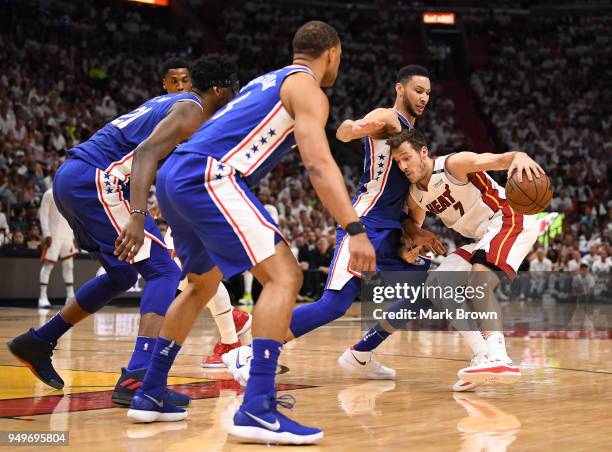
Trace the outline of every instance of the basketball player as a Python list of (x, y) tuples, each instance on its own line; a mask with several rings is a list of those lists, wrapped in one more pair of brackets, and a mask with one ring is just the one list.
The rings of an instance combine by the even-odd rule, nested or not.
[[(202, 368), (221, 368), (226, 366), (220, 357), (225, 353), (244, 344), (250, 344), (250, 337), (251, 319), (249, 314), (237, 308), (232, 307), (229, 294), (224, 285), (220, 284), (217, 292), (211, 301), (207, 305), (218, 329), (221, 337), (214, 346), (212, 355), (206, 356), (202, 359)], [(187, 62), (180, 58), (170, 58), (162, 64), (162, 86), (168, 94), (187, 92), (192, 92), (192, 81)], [(165, 243), (174, 255), (174, 243), (169, 229), (164, 237)], [(177, 262), (180, 268), (180, 261), (173, 255)], [(179, 290), (182, 290), (183, 282), (179, 286)]]
[[(415, 271), (423, 272), (424, 282), (430, 260), (418, 259), (411, 265), (398, 256), (403, 230), (417, 242), (423, 245), (428, 244), (439, 253), (445, 252), (443, 245), (436, 239), (435, 235), (416, 226), (411, 218), (402, 215), (402, 210), (410, 185), (392, 157), (385, 139), (404, 130), (412, 129), (417, 118), (423, 114), (429, 100), (431, 87), (428, 69), (417, 65), (408, 65), (398, 71), (395, 87), (396, 99), (393, 108), (377, 108), (360, 120), (345, 120), (337, 130), (337, 137), (344, 142), (363, 138), (365, 150), (364, 173), (361, 178), (359, 191), (353, 200), (353, 205), (376, 250), (378, 270)], [(338, 228), (336, 245), (325, 289), (320, 299), (313, 303), (300, 306), (293, 311), (289, 330), (285, 342), (301, 336), (342, 316), (357, 298), (361, 287), (361, 276), (348, 266), (352, 258), (349, 252), (348, 236), (342, 228)], [(364, 363), (363, 372), (376, 379), (393, 379), (396, 371), (380, 365), (373, 353), (374, 341), (370, 341), (367, 346), (359, 349), (359, 360)], [(236, 380), (244, 385), (248, 377), (248, 361), (251, 351), (247, 346), (224, 355), (224, 361)], [(237, 362), (236, 356), (241, 356), (241, 362)]]
[[(324, 129), (330, 107), (321, 87), (332, 86), (337, 76), (341, 50), (340, 41), (335, 29), (323, 22), (313, 20), (300, 27), (293, 39), (294, 64), (258, 77), (241, 90), (240, 94), (170, 155), (158, 173), (156, 186), (159, 205), (175, 236), (178, 253), (190, 284), (174, 301), (166, 316), (145, 379), (132, 402), (128, 417), (138, 422), (175, 421), (186, 418), (186, 411), (175, 406), (165, 392), (168, 372), (197, 315), (214, 292), (222, 277), (229, 278), (250, 269), (263, 286), (254, 314), (251, 373), (242, 405), (235, 415), (230, 434), (253, 441), (298, 444), (313, 443), (324, 436), (321, 430), (300, 425), (279, 412), (276, 406), (293, 407), (292, 396), (276, 397), (274, 385), (277, 363), (288, 326), (292, 307), (302, 283), (302, 274), (293, 255), (269, 213), (249, 189), (268, 173), (296, 143), (312, 183), (322, 202), (351, 237), (350, 244), (353, 271), (366, 272), (375, 270), (375, 252), (351, 203), (341, 174), (331, 154)], [(143, 218), (133, 216), (118, 240), (119, 257), (129, 259), (137, 253), (142, 242)], [(155, 165), (134, 167), (132, 183), (134, 207), (145, 206), (148, 189), (155, 175)], [(149, 150), (159, 159), (165, 158), (169, 151), (161, 146)]]
[[(508, 178), (516, 170), (521, 181), (523, 170), (530, 180), (545, 173), (540, 166), (523, 152), (509, 152), (501, 154), (462, 152), (430, 159), (427, 142), (423, 134), (415, 130), (406, 130), (388, 140), (394, 159), (411, 184), (407, 206), (413, 217), (424, 220), (427, 210), (439, 217), (446, 226), (475, 241), (459, 248), (443, 260), (438, 268), (430, 274), (430, 280), (435, 281), (438, 272), (459, 271), (470, 272), (470, 283), (486, 281), (487, 310), (500, 312), (494, 293), (499, 280), (494, 272), (504, 273), (510, 280), (514, 278), (519, 266), (534, 245), (539, 234), (539, 222), (534, 215), (523, 215), (512, 210), (505, 198), (505, 190), (484, 172), (508, 170)], [(484, 332), (459, 330), (473, 350), (474, 358), (470, 366), (459, 371), (458, 375), (461, 380), (455, 384), (454, 390), (463, 391), (472, 389), (482, 382), (492, 381), (511, 383), (520, 378), (520, 370), (507, 355), (500, 319), (494, 323), (497, 329), (483, 328)], [(355, 370), (359, 367), (344, 365), (345, 370)], [(343, 356), (352, 353), (350, 348)]]
[[(54, 180), (53, 193), (58, 209), (70, 224), (81, 247), (96, 255), (107, 272), (87, 282), (61, 311), (40, 328), (30, 330), (8, 343), (9, 350), (21, 361), (25, 363), (41, 381), (59, 390), (65, 384), (52, 365), (51, 356), (59, 338), (77, 323), (95, 312), (134, 285), (139, 272), (147, 282), (141, 300), (141, 318), (138, 337), (129, 365), (124, 369), (113, 394), (113, 402), (128, 405), (145, 372), (164, 316), (175, 295), (181, 272), (172, 260), (155, 223), (146, 211), (146, 203), (143, 209), (133, 209), (129, 204), (130, 186), (129, 181), (136, 147), (143, 142), (165, 143), (169, 151), (187, 138), (210, 116), (233, 97), (236, 68), (225, 58), (215, 54), (196, 60), (192, 67), (193, 89), (191, 93), (169, 94), (150, 99), (136, 109), (108, 123), (88, 140), (69, 151), (67, 159), (59, 169)], [(115, 239), (131, 216), (139, 216), (146, 228), (146, 240), (139, 253), (130, 259), (130, 263), (118, 260), (114, 255)], [(169, 390), (169, 396), (175, 404), (186, 406), (190, 403), (189, 397)]]
[[(51, 306), (47, 296), (47, 288), (51, 272), (58, 259), (61, 260), (63, 278), (66, 288), (66, 304), (74, 295), (73, 277), (74, 257), (76, 253), (73, 233), (65, 219), (59, 212), (53, 199), (52, 188), (50, 188), (43, 194), (39, 210), (39, 215), (43, 239), (43, 243), (41, 261), (43, 262), (40, 273), (40, 295), (38, 301), (39, 308), (47, 308)], [(56, 171), (52, 169), (51, 178), (53, 179)]]
[(162, 83), (163, 89), (169, 94), (188, 92), (191, 92), (193, 84), (189, 70), (189, 64), (183, 58), (172, 57), (165, 61), (162, 65), (161, 73), (163, 74)]

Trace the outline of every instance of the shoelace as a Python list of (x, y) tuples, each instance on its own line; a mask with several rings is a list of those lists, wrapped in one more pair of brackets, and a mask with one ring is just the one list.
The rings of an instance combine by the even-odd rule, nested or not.
[(280, 396), (275, 399), (275, 404), (287, 409), (292, 409), (296, 402), (296, 401), (295, 397), (289, 394), (285, 394), (285, 395)]

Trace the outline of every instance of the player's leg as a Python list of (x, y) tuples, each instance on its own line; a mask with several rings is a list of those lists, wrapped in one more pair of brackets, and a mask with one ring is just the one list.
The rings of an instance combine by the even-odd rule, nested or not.
[(172, 303), (166, 314), (141, 386), (137, 389), (136, 394), (131, 401), (131, 406), (127, 416), (135, 422), (178, 421), (187, 418), (187, 412), (175, 405), (169, 396), (166, 388), (168, 373), (186, 338), (201, 311), (214, 294), (223, 277), (216, 267), (201, 275), (188, 273), (188, 284), (185, 288)]
[[(299, 306), (293, 310), (290, 327), (285, 340), (287, 342), (303, 335), (344, 315), (358, 296), (360, 288), (360, 282), (359, 275), (353, 272), (349, 268), (350, 255), (349, 250), (349, 237), (344, 230), (338, 229), (335, 248), (325, 289), (321, 297), (315, 302)], [(368, 237), (375, 247), (380, 243), (380, 239), (372, 228), (367, 228)]]
[[(150, 257), (133, 265), (146, 281), (140, 303), (140, 312), (141, 316), (138, 335), (131, 358), (127, 366), (121, 369), (121, 376), (116, 385), (112, 398), (113, 402), (128, 407), (136, 390), (142, 383), (148, 365), (153, 353), (165, 314), (174, 298), (180, 277), (180, 271), (170, 256), (167, 250), (154, 242), (151, 246)], [(190, 398), (174, 391), (169, 391), (169, 396), (175, 406), (186, 406), (190, 404)], [(152, 224), (149, 229), (155, 234)]]
[(50, 275), (53, 269), (54, 263), (45, 257), (42, 262), (39, 278), (40, 284), (40, 292), (38, 302), (38, 308), (49, 308), (51, 304), (48, 298), (47, 291)]
[(503, 324), (500, 305), (495, 295), (495, 289), (499, 283), (499, 277), (514, 278), (521, 263), (537, 239), (539, 232), (539, 222), (532, 216), (526, 216), (515, 212), (507, 207), (503, 215), (494, 219), (483, 237), (479, 242), (471, 260), (470, 285), (485, 288), (485, 299), (472, 304), (472, 309), (497, 314), (481, 321), (481, 327), (487, 343), (488, 362), (482, 363), (458, 371), (459, 378), (477, 381), (492, 381), (510, 384), (518, 380), (521, 375), (519, 367), (515, 365), (508, 355), (503, 334)]
[[(229, 293), (223, 284), (219, 284), (217, 292), (213, 298), (207, 305), (209, 309), (221, 336), (213, 348), (213, 354), (203, 358), (201, 367), (210, 368), (226, 367), (222, 360), (222, 355), (240, 346), (241, 342), (245, 344), (250, 344), (251, 340), (250, 336), (251, 318), (249, 314), (241, 310), (232, 307)], [(171, 252), (174, 261), (181, 270), (182, 264), (176, 254), (171, 228), (169, 227), (166, 232), (164, 239)], [(178, 291), (182, 292), (188, 284), (186, 276), (179, 284)]]
[(74, 256), (76, 255), (76, 251), (74, 247), (74, 242), (72, 238), (62, 239), (62, 245), (60, 255), (62, 266), (62, 273), (63, 279), (66, 289), (66, 294), (65, 305), (75, 296), (74, 289)]
[(247, 271), (242, 274), (244, 285), (244, 295), (239, 301), (240, 304), (245, 304), (247, 305), (252, 304), (253, 300), (252, 296), (253, 278), (253, 274), (249, 271)]
[[(360, 279), (348, 269), (348, 265), (350, 257), (348, 249), (348, 237), (343, 230), (337, 229), (337, 242), (331, 264), (326, 287), (321, 297), (315, 302), (299, 306), (293, 310), (289, 327), (284, 339), (285, 343), (303, 335), (344, 315), (358, 296), (360, 288)], [(223, 361), (234, 376), (244, 387), (249, 377), (249, 366), (252, 348), (242, 347), (224, 355)], [(372, 229), (369, 235), (372, 241)]]
[(280, 442), (294, 444), (311, 443), (323, 437), (323, 433), (318, 429), (303, 426), (291, 420), (276, 409), (277, 404), (291, 409), (294, 402), (292, 397), (281, 396), (277, 398), (274, 384), (277, 365), (291, 317), (291, 310), (297, 298), (303, 279), (302, 273), (289, 248), (283, 241), (276, 245), (276, 253), (253, 267), (253, 273), (263, 287), (254, 311), (252, 354), (249, 377), (243, 403), (234, 417), (234, 423), (230, 430), (231, 435), (260, 442)]
[[(76, 159), (68, 159), (60, 168), (54, 179), (54, 198), (59, 210), (66, 218), (73, 229), (77, 238), (84, 248), (98, 255), (107, 272), (89, 281), (82, 286), (74, 298), (46, 323), (36, 330), (32, 329), (9, 342), (8, 346), (10, 351), (30, 368), (37, 377), (50, 386), (57, 388), (63, 387), (63, 381), (53, 367), (51, 361), (52, 351), (60, 337), (73, 326), (105, 305), (112, 299), (131, 287), (137, 279), (137, 271), (128, 264), (118, 262), (110, 252), (114, 238), (115, 230), (98, 198), (98, 191), (95, 184), (96, 169)], [(102, 249), (105, 244), (109, 248), (106, 252)]]
[(226, 367), (222, 360), (222, 356), (241, 345), (246, 345), (250, 344), (251, 340), (244, 342), (243, 339), (239, 339), (239, 335), (246, 335), (250, 336), (251, 322), (251, 316), (247, 313), (231, 305), (231, 300), (228, 292), (223, 283), (221, 283), (214, 297), (207, 305), (209, 309), (221, 336), (213, 348), (213, 354), (202, 359), (202, 367), (207, 368), (217, 368)]
[[(338, 359), (338, 363), (345, 371), (356, 377), (370, 379), (394, 379), (396, 374), (395, 370), (384, 366), (377, 361), (374, 350), (379, 346), (394, 332), (403, 326), (403, 322), (379, 322), (375, 325), (356, 343), (347, 349)], [(422, 259), (416, 264), (409, 264), (400, 259), (396, 252), (400, 246), (400, 242), (402, 231), (398, 229), (378, 230), (376, 235), (378, 239), (377, 254), (377, 265), (381, 270), (385, 271), (388, 278), (399, 278), (402, 283), (404, 273), (394, 273), (398, 272), (413, 272), (420, 284), (420, 280), (424, 280), (430, 261)], [(423, 300), (417, 300), (412, 304), (399, 299), (389, 307), (389, 311), (398, 311), (406, 308), (415, 310), (430, 305)], [(396, 281), (387, 281), (386, 284), (394, 285)]]
[(60, 256), (61, 246), (61, 242), (57, 237), (52, 239), (51, 244), (48, 246), (44, 243), (41, 258), (42, 264), (39, 277), (40, 281), (40, 293), (38, 301), (38, 308), (49, 308), (51, 305), (48, 299), (47, 291), (50, 275), (54, 266), (57, 262)]

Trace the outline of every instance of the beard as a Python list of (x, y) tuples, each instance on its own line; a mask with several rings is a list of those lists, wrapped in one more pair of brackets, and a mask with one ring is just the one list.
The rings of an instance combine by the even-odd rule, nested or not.
[(420, 116), (412, 106), (409, 100), (407, 95), (404, 93), (402, 101), (403, 101), (404, 108), (405, 108), (409, 115), (410, 115), (416, 118)]

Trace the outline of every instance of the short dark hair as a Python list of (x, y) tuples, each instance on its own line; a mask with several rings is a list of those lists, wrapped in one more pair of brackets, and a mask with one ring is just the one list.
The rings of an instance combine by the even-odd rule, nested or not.
[(162, 78), (166, 78), (165, 77), (170, 69), (175, 69), (184, 68), (189, 69), (189, 63), (182, 58), (174, 57), (168, 59), (163, 63), (161, 68)]
[(237, 82), (237, 66), (226, 55), (214, 54), (210, 54), (201, 57), (193, 62), (190, 66), (190, 70), (193, 87), (201, 91), (205, 91), (214, 86), (223, 86), (228, 87)]
[(392, 136), (385, 142), (390, 146), (391, 150), (397, 149), (402, 143), (406, 142), (410, 144), (416, 151), (420, 150), (424, 146), (429, 148), (427, 139), (423, 133), (413, 128), (414, 129), (404, 129), (398, 134)]
[(425, 67), (418, 65), (408, 65), (403, 67), (398, 71), (397, 76), (397, 82), (401, 83), (405, 83), (415, 76), (422, 76), (427, 78), (431, 78), (429, 72)]
[(301, 26), (295, 34), (292, 43), (293, 54), (303, 54), (313, 58), (317, 58), (325, 51), (340, 44), (340, 39), (338, 33), (333, 27), (326, 23), (321, 21), (310, 21)]

